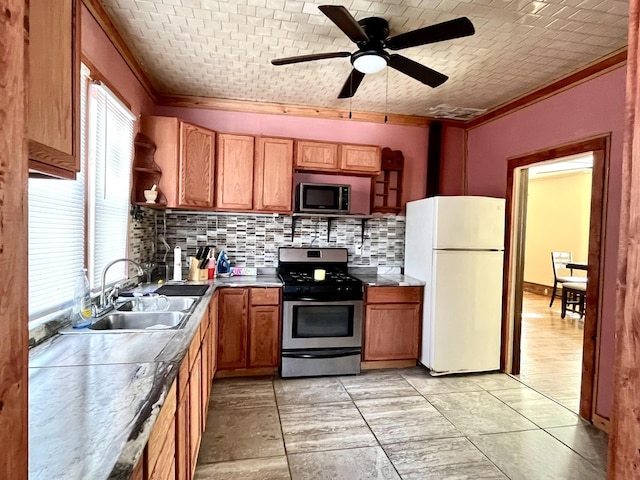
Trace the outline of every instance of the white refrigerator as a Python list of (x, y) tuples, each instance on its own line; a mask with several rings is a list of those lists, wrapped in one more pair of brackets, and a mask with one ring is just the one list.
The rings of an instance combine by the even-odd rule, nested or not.
[(405, 275), (426, 281), (424, 299), (420, 362), (437, 375), (450, 373), (492, 371), (500, 369), (501, 322), (505, 213), (505, 199), (473, 196), (440, 196), (409, 202), (406, 206)]

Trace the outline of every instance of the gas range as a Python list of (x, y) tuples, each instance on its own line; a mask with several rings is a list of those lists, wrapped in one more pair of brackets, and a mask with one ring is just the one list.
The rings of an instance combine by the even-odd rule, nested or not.
[(322, 375), (343, 375), (360, 373), (363, 308), (363, 286), (361, 281), (347, 273), (348, 250), (343, 248), (294, 248), (280, 247), (278, 257), (278, 274), (283, 283), (282, 344), (280, 373), (282, 377), (292, 377)]
[[(326, 301), (331, 300), (362, 300), (363, 296), (362, 281), (348, 274), (347, 262), (348, 258), (348, 250), (343, 248), (294, 248), (280, 247), (279, 256), (278, 274), (283, 283), (283, 300), (297, 300), (302, 299)], [(320, 278), (315, 274), (321, 269)]]

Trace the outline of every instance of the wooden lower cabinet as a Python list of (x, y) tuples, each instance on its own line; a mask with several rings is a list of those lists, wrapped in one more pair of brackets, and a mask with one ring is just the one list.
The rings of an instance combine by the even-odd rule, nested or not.
[(248, 340), (248, 352), (247, 367), (271, 367), (278, 366), (280, 352), (279, 346), (280, 328), (280, 310), (279, 306), (256, 306), (250, 308), (249, 317)]
[(273, 369), (279, 365), (280, 335), (280, 302), (281, 288), (225, 288), (220, 290), (219, 304), (217, 369), (222, 370), (237, 370), (241, 373), (251, 373), (251, 369)]
[(417, 360), (419, 351), (423, 287), (368, 287), (366, 291), (366, 301), (364, 331), (363, 361), (369, 361)]
[[(143, 473), (141, 478), (148, 480), (171, 480), (175, 479), (176, 422), (177, 382), (175, 381), (170, 389), (158, 416), (148, 441), (143, 456)], [(138, 471), (133, 473), (140, 475)]]
[(199, 451), (202, 432), (202, 422), (201, 417), (202, 409), (201, 404), (202, 400), (201, 395), (201, 362), (199, 356), (192, 366), (190, 374), (189, 389), (189, 444), (191, 463), (191, 471), (195, 472), (197, 458)]
[(178, 402), (176, 413), (176, 480), (189, 480), (192, 478), (191, 473), (191, 458), (189, 444), (189, 391), (187, 387)]
[(218, 309), (219, 313), (218, 317), (218, 369), (227, 369), (242, 368), (246, 367), (248, 298), (249, 290), (245, 288), (225, 288), (220, 290), (219, 303)]

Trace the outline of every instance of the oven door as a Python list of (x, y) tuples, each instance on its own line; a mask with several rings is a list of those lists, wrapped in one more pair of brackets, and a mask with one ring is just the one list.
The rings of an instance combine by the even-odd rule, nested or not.
[(282, 349), (287, 350), (361, 347), (362, 331), (362, 301), (333, 301), (329, 302), (307, 301), (283, 301), (283, 312)]

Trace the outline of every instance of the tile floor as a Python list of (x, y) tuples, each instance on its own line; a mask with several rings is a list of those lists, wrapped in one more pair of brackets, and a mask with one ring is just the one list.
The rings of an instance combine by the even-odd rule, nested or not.
[(414, 479), (439, 479), (588, 480), (605, 478), (607, 438), (605, 434), (582, 421), (571, 411), (504, 374), (482, 374), (448, 377), (431, 377), (424, 368), (367, 372), (357, 376), (283, 380), (276, 378), (216, 380), (213, 384), (207, 427), (203, 437), (196, 475), (196, 480), (231, 479), (235, 480)]

